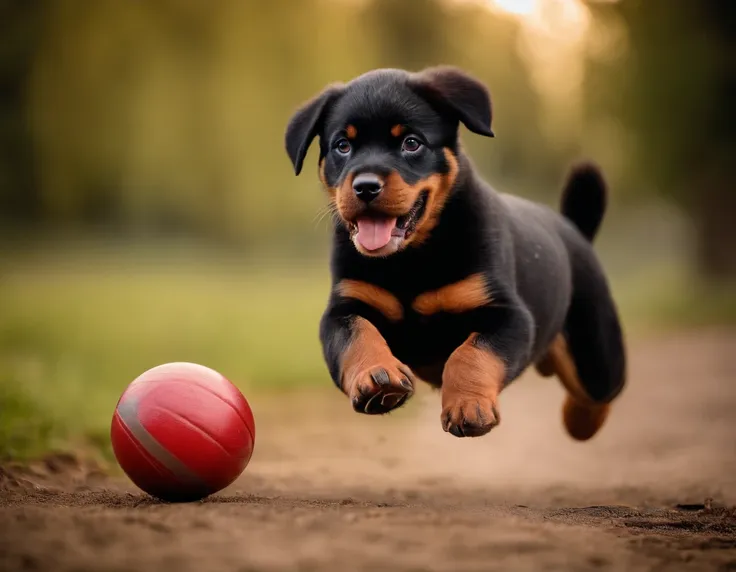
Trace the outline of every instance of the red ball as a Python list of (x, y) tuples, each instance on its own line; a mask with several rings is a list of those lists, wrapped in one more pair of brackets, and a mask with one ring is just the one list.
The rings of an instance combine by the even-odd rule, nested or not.
[(119, 400), (112, 420), (111, 435), (113, 451), (121, 467), (133, 482), (144, 491), (165, 501), (191, 501), (203, 498), (228, 486), (241, 474), (250, 461), (255, 441), (255, 424), (250, 406), (240, 391), (224, 376), (205, 366), (189, 363), (170, 363), (155, 367), (143, 373), (130, 384)]

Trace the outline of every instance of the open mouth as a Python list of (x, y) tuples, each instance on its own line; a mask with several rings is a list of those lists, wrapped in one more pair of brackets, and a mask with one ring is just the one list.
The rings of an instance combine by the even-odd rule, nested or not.
[(407, 213), (397, 218), (393, 217), (387, 217), (374, 214), (358, 217), (354, 226), (355, 240), (367, 251), (377, 251), (389, 244), (394, 237), (403, 240), (408, 239), (415, 230), (418, 222), (425, 213), (429, 191), (421, 191), (418, 198)]
[(396, 229), (404, 231), (404, 238), (407, 238), (415, 231), (417, 223), (423, 215), (426, 209), (427, 202), (429, 191), (426, 190), (421, 192), (419, 196), (408, 213), (398, 218), (396, 224)]

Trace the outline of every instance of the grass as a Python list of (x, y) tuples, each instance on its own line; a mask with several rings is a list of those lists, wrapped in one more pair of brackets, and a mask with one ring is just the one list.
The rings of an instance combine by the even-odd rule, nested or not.
[(109, 418), (121, 393), (132, 379), (152, 366), (171, 361), (189, 361), (205, 364), (223, 373), (244, 391), (283, 390), (299, 386), (328, 382), (317, 337), (317, 325), (329, 288), (325, 264), (267, 266), (228, 261), (172, 261), (163, 256), (143, 262), (106, 252), (98, 255), (25, 257), (3, 265), (0, 282), (0, 458), (30, 456), (80, 440), (108, 451)]
[[(248, 395), (260, 391), (281, 391), (312, 385), (331, 390), (317, 337), (317, 324), (326, 300), (329, 281), (326, 260), (279, 264), (218, 258), (202, 253), (184, 256), (179, 252), (154, 252), (149, 249), (95, 250), (74, 249), (23, 251), (1, 256), (0, 277), (0, 459), (34, 457), (50, 450), (89, 448), (109, 456), (109, 422), (118, 398), (130, 381), (150, 367), (170, 361), (190, 361), (205, 364), (225, 374)], [(704, 290), (677, 265), (652, 265), (625, 279), (618, 277), (612, 283), (630, 337), (679, 325), (698, 326), (715, 322), (736, 323), (736, 291), (728, 288)]]
[(612, 286), (616, 300), (619, 306), (627, 333), (633, 334), (635, 338), (659, 333), (674, 329), (711, 327), (715, 326), (732, 327), (736, 325), (736, 284), (710, 284), (699, 279), (683, 265), (669, 263), (656, 264), (640, 269), (633, 275), (612, 280)]

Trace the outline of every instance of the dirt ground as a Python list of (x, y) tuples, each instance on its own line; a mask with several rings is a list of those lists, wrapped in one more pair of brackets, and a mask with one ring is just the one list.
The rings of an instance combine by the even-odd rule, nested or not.
[(407, 409), (383, 419), (352, 414), (347, 401), (329, 386), (317, 394), (277, 399), (251, 397), (259, 432), (255, 455), (243, 476), (231, 488), (202, 502), (185, 505), (160, 504), (139, 493), (123, 479), (110, 478), (61, 455), (29, 466), (5, 466), (0, 475), (0, 570), (110, 571), (399, 570), (413, 571), (566, 570), (736, 570), (736, 346), (736, 334), (718, 333), (683, 335), (641, 345), (631, 355), (630, 382), (602, 433), (589, 443), (574, 443), (563, 432), (560, 415), (563, 393), (557, 383), (528, 374), (502, 394), (502, 424), (487, 437), (462, 441), (442, 432), (439, 421), (439, 396), (430, 390), (420, 391)]

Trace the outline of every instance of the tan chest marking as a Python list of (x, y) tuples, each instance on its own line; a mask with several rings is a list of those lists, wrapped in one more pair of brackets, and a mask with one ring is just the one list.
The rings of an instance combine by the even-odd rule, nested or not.
[(401, 320), (404, 314), (402, 305), (398, 299), (388, 291), (372, 284), (358, 280), (344, 279), (337, 284), (336, 291), (340, 296), (357, 300), (369, 305), (382, 313), (388, 319), (395, 322)]
[(474, 274), (460, 281), (435, 290), (422, 293), (413, 301), (412, 308), (418, 313), (427, 316), (441, 312), (460, 313), (472, 310), (476, 308), (489, 305), (492, 301), (482, 274)]

